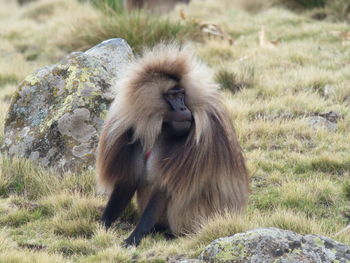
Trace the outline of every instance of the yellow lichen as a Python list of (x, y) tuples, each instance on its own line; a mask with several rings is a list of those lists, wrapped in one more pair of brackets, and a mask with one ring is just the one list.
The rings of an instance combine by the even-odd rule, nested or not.
[(30, 75), (25, 78), (26, 83), (27, 82), (30, 83), (31, 87), (32, 86), (36, 84), (39, 83), (40, 79), (37, 75), (33, 74)]

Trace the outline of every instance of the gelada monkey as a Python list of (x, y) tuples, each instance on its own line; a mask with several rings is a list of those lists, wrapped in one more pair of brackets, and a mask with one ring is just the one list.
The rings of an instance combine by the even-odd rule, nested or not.
[(98, 148), (97, 167), (99, 183), (110, 191), (110, 197), (102, 217), (102, 222), (107, 229), (117, 219), (136, 193), (140, 220), (132, 234), (125, 241), (125, 245), (138, 245), (143, 237), (156, 229), (168, 229), (174, 236), (192, 232), (201, 220), (225, 211), (239, 212), (245, 207), (248, 197), (248, 175), (241, 149), (228, 113), (224, 106), (218, 85), (213, 80), (209, 70), (188, 48), (173, 44), (159, 44), (131, 63), (128, 69), (117, 85), (117, 95), (109, 110), (101, 135)]

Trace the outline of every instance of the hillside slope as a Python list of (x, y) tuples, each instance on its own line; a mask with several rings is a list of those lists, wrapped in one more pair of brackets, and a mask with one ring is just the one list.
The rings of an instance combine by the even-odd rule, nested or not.
[[(62, 180), (55, 172), (41, 168), (26, 160), (8, 158), (5, 154), (0, 156), (0, 262), (120, 262), (133, 261), (162, 262), (176, 255), (196, 256), (206, 244), (218, 237), (262, 226), (273, 226), (298, 232), (322, 234), (350, 245), (350, 233), (336, 234), (350, 223), (350, 45), (347, 35), (350, 30), (349, 24), (317, 21), (285, 9), (272, 8), (253, 14), (229, 6), (223, 1), (194, 1), (188, 6), (181, 7), (182, 19), (179, 7), (171, 13), (171, 25), (174, 35), (192, 42), (200, 57), (214, 69), (217, 79), (222, 85), (227, 105), (232, 115), (251, 175), (251, 197), (246, 215), (240, 219), (231, 215), (215, 218), (199, 229), (197, 234), (168, 241), (161, 235), (146, 238), (137, 249), (123, 249), (120, 245), (135, 224), (135, 211), (132, 206), (111, 231), (105, 232), (98, 224), (105, 198), (96, 194), (94, 172), (87, 172), (83, 174), (67, 174)], [(84, 46), (105, 37), (117, 37), (123, 32), (128, 41), (137, 41), (131, 31), (132, 25), (122, 26), (118, 34), (113, 34), (114, 19), (105, 21), (100, 11), (90, 5), (67, 0), (42, 1), (21, 7), (17, 6), (15, 1), (1, 0), (0, 25), (0, 144), (3, 140), (3, 125), (10, 98), (18, 83), (27, 75), (39, 67), (54, 63), (68, 52), (67, 43), (75, 42), (75, 47)], [(200, 31), (199, 24), (216, 25), (234, 40), (232, 45), (228, 39), (214, 37)], [(73, 34), (83, 23), (85, 27), (82, 34), (90, 34), (89, 27), (98, 24), (100, 30), (79, 39)], [(313, 123), (316, 117), (333, 122), (335, 129), (328, 129)], [(151, 23), (160, 33), (168, 27), (161, 28), (158, 23)], [(157, 36), (152, 39), (146, 41), (157, 41)]]

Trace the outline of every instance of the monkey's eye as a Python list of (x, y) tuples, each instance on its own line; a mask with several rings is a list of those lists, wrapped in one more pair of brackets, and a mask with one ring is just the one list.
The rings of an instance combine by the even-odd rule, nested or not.
[(185, 90), (183, 88), (176, 86), (172, 88), (167, 91), (164, 95), (164, 97), (166, 97), (170, 99), (173, 99), (180, 98), (184, 97), (185, 93)]
[(178, 86), (174, 86), (174, 87), (168, 90), (167, 93), (184, 93), (185, 91), (182, 87)]
[(169, 93), (165, 94), (165, 97), (172, 100), (175, 99), (180, 99), (184, 97), (184, 93), (180, 92), (178, 93)]
[(175, 92), (167, 92), (169, 93), (165, 93), (163, 96), (166, 101), (171, 104), (171, 102), (176, 101), (178, 101), (184, 103), (185, 94), (183, 92), (179, 92), (173, 93)]

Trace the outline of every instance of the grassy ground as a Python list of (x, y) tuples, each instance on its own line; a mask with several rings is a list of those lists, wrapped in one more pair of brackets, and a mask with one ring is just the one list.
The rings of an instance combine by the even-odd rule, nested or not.
[[(350, 30), (349, 24), (312, 20), (306, 13), (296, 14), (289, 10), (280, 8), (269, 8), (254, 14), (227, 6), (224, 1), (195, 1), (183, 9), (181, 20), (178, 8), (167, 18), (159, 18), (139, 32), (133, 26), (134, 18), (129, 18), (130, 24), (120, 25), (118, 18), (107, 18), (92, 6), (68, 0), (44, 1), (19, 8), (13, 1), (0, 0), (0, 46), (0, 143), (3, 139), (3, 124), (10, 97), (19, 81), (38, 67), (53, 63), (72, 49), (85, 48), (105, 38), (123, 36), (136, 46), (141, 45), (137, 37), (140, 32), (147, 34), (158, 32), (151, 36), (143, 36), (142, 41), (150, 45), (160, 39), (164, 30), (168, 32), (167, 38), (174, 36), (183, 40), (195, 40), (193, 44), (201, 58), (214, 68), (218, 81), (224, 86), (223, 92), (235, 123), (251, 174), (252, 192), (246, 216), (238, 218), (230, 214), (215, 218), (203, 225), (196, 234), (167, 242), (161, 235), (146, 238), (137, 249), (123, 249), (120, 245), (135, 224), (135, 211), (132, 206), (112, 230), (106, 232), (97, 224), (106, 198), (95, 194), (94, 173), (68, 174), (62, 179), (53, 171), (46, 170), (27, 161), (0, 156), (0, 262), (123, 262), (132, 261), (163, 262), (177, 256), (195, 257), (212, 239), (253, 228), (264, 226), (274, 226), (302, 233), (315, 233), (325, 235), (350, 245), (350, 233), (337, 234), (350, 222), (350, 43), (343, 34)], [(315, 129), (308, 124), (307, 116), (336, 110), (341, 116), (333, 133), (324, 129)], [(234, 39), (234, 45), (230, 45), (228, 41), (201, 34), (196, 23), (209, 20), (215, 22)], [(259, 33), (265, 35), (265, 40), (259, 42)], [(84, 25), (81, 35), (74, 33)], [(152, 20), (143, 14), (139, 15), (145, 19)]]

